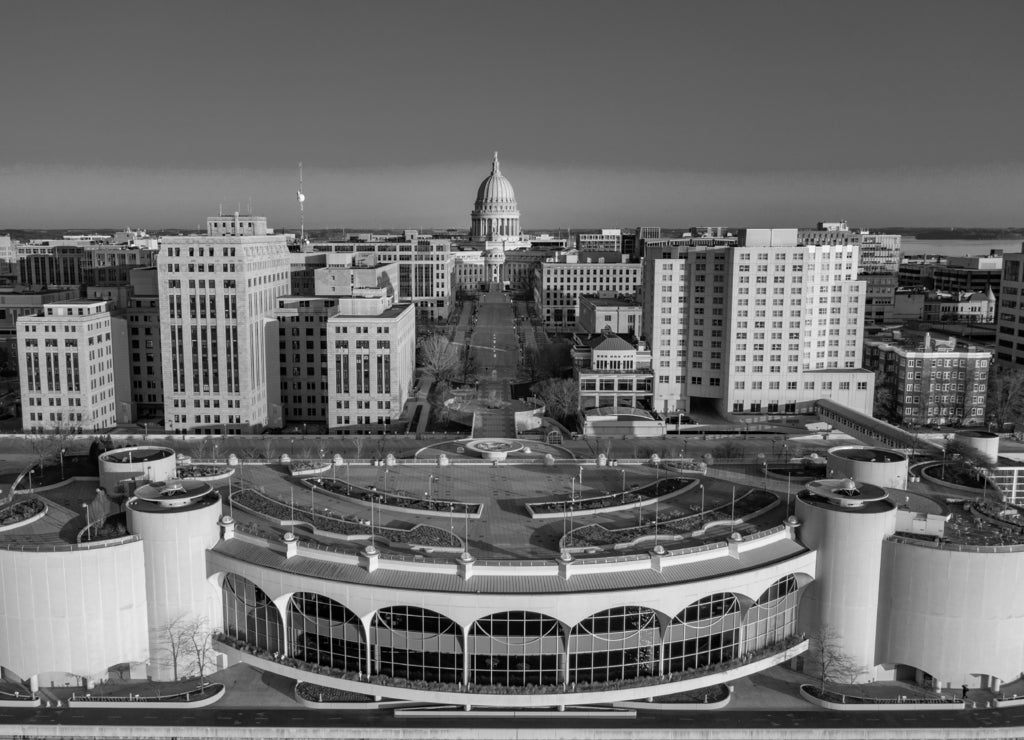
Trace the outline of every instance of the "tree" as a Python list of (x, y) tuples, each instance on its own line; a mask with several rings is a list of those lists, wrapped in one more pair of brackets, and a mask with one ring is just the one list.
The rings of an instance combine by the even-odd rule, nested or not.
[(179, 668), (182, 664), (185, 656), (189, 638), (189, 620), (183, 614), (154, 630), (160, 646), (157, 655), (153, 656), (153, 661), (160, 666), (170, 668), (175, 682), (179, 681)]
[(418, 356), (419, 366), (439, 381), (447, 381), (452, 379), (460, 361), (459, 354), (455, 346), (447, 338), (440, 334), (432, 334), (419, 341)]
[(160, 648), (152, 660), (159, 666), (170, 668), (175, 682), (182, 678), (197, 676), (202, 686), (208, 669), (215, 667), (215, 651), (213, 647), (213, 633), (205, 618), (182, 614), (156, 630)]
[(58, 413), (54, 426), (46, 430), (27, 437), (31, 450), (38, 460), (41, 469), (59, 460), (63, 466), (63, 459), (72, 441), (77, 433), (76, 429), (67, 422), (63, 414)]
[(532, 393), (545, 404), (548, 414), (563, 423), (575, 417), (579, 409), (579, 396), (575, 381), (571, 379), (557, 379), (549, 378), (531, 386)]
[(463, 383), (469, 383), (471, 377), (475, 377), (477, 370), (477, 361), (468, 342), (462, 346), (461, 355), (461, 374)]
[(875, 372), (875, 389), (873, 409), (875, 417), (888, 421), (897, 421), (896, 402), (897, 395), (895, 381), (891, 374), (880, 370)]
[(198, 676), (200, 688), (205, 685), (205, 676), (208, 670), (216, 667), (216, 652), (213, 646), (213, 633), (209, 626), (208, 621), (204, 618), (198, 618), (188, 622), (187, 641), (185, 647), (189, 659), (188, 672), (190, 676)]
[(820, 683), (821, 693), (825, 691), (826, 683), (845, 683), (852, 684), (863, 671), (863, 667), (858, 665), (853, 657), (842, 650), (842, 638), (838, 631), (832, 626), (826, 623), (809, 636), (813, 651)]
[(1001, 431), (1006, 424), (1024, 422), (1024, 368), (1008, 368), (995, 365), (990, 369), (986, 410), (989, 417)]

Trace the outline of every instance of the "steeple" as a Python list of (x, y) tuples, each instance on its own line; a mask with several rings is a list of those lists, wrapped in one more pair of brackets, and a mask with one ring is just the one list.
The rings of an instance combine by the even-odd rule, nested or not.
[(495, 151), (494, 154), (492, 166), (492, 175), (500, 175), (500, 168), (498, 156), (498, 151)]

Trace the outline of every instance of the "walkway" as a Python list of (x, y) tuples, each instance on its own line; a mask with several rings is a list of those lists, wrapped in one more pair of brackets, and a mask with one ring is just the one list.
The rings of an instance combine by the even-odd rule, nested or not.
[(478, 438), (491, 437), (516, 438), (514, 411), (510, 407), (511, 400), (510, 383), (517, 378), (520, 354), (513, 303), (506, 294), (496, 291), (481, 294), (477, 306), (476, 319), (471, 342), (475, 363), (480, 380), (478, 384), (478, 399), (483, 409), (474, 415), (473, 436)]

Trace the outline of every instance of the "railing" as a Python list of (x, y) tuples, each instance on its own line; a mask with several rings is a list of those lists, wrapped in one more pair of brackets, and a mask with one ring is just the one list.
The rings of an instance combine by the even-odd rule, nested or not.
[(118, 546), (142, 540), (139, 535), (127, 535), (98, 542), (93, 542), (74, 544), (52, 543), (32, 545), (15, 543), (0, 543), (0, 550), (32, 552), (68, 552)]
[(950, 551), (978, 553), (1007, 553), (1024, 552), (1024, 543), (1011, 545), (971, 545), (920, 539), (898, 535), (889, 535), (888, 540), (897, 543)]

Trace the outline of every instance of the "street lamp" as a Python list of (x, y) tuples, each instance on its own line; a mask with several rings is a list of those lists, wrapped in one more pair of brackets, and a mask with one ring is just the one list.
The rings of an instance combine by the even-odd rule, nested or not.
[(91, 527), (90, 514), (87, 502), (83, 502), (81, 505), (84, 510), (87, 525), (85, 531), (86, 536), (91, 542), (91, 538), (90, 527)]
[(64, 456), (67, 452), (66, 448), (62, 447), (59, 450), (60, 465), (61, 471), (61, 480), (64, 481)]
[(29, 494), (32, 495), (34, 487), (32, 478), (33, 474), (37, 472), (34, 466), (28, 470), (29, 484)]
[(699, 486), (701, 494), (701, 504), (700, 508), (701, 518), (701, 524), (703, 524), (704, 515), (705, 507), (705, 488), (703, 484), (700, 484)]

